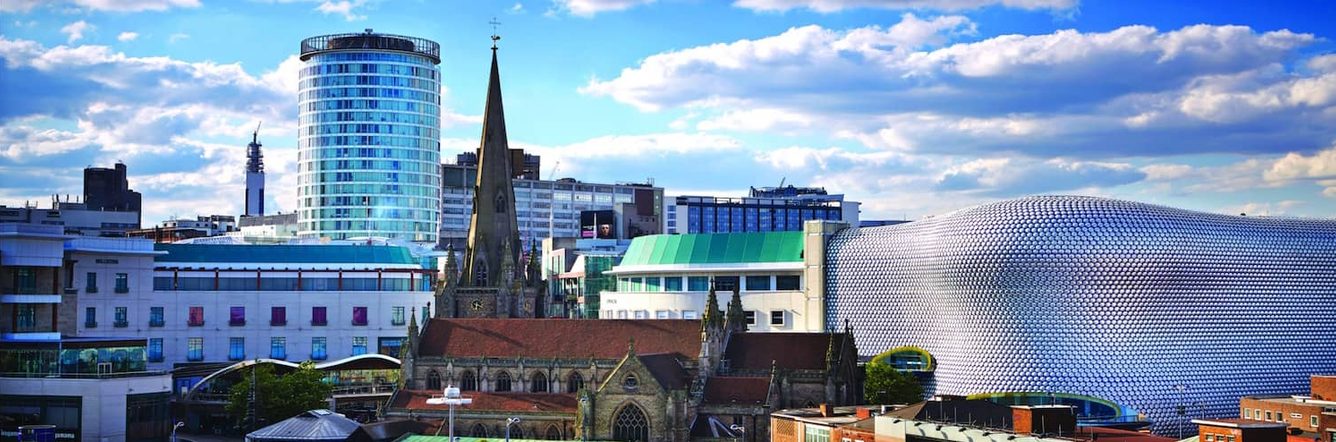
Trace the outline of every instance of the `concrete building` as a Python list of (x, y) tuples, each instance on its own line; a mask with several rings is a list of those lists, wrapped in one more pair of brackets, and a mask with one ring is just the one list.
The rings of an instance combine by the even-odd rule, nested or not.
[(239, 236), (248, 241), (263, 241), (278, 242), (296, 239), (298, 231), (297, 225), (298, 219), (296, 212), (256, 216), (244, 216), (240, 218), (237, 232), (229, 233), (229, 235)]
[[(83, 188), (83, 202), (88, 210), (97, 211), (112, 211), (142, 213), (142, 195), (130, 189), (128, 185), (127, 168), (125, 164), (118, 162), (111, 168), (98, 168), (90, 167), (84, 169)], [(142, 217), (137, 217), (135, 222), (136, 226), (142, 224)]]
[[(110, 338), (79, 335), (76, 324), (80, 302), (75, 283), (80, 261), (99, 261), (121, 256), (137, 256), (147, 241), (112, 238), (87, 238), (65, 235), (62, 226), (18, 223), (0, 223), (0, 433), (9, 441), (23, 425), (54, 425), (56, 439), (92, 442), (123, 440), (164, 440), (170, 431), (169, 403), (171, 376), (147, 367), (146, 341), (143, 337)], [(107, 290), (126, 294), (127, 279), (118, 274), (103, 278), (91, 274), (86, 280), (106, 282)]]
[(152, 228), (132, 230), (127, 232), (127, 236), (151, 239), (155, 242), (164, 243), (170, 243), (195, 238), (209, 237), (223, 235), (237, 230), (236, 217), (231, 215), (201, 215), (194, 219), (184, 218), (176, 218), (163, 221), (160, 225)]
[(853, 226), (859, 226), (859, 202), (847, 201), (839, 194), (830, 194), (823, 188), (797, 187), (791, 185), (783, 187), (751, 188), (748, 196), (743, 198), (701, 196), (679, 196), (667, 198), (664, 202), (665, 223), (664, 232), (671, 234), (790, 231), (802, 230), (803, 223), (810, 220), (840, 221)]
[[(1305, 388), (1308, 373), (1336, 372), (1336, 295), (1329, 282), (1336, 280), (1336, 220), (1229, 216), (1093, 197), (1035, 196), (987, 204), (904, 224), (842, 231), (832, 236), (825, 250), (825, 326), (852, 324), (865, 357), (903, 346), (916, 346), (930, 354), (936, 368), (924, 385), (929, 395), (993, 394), (1047, 404), (1053, 393), (1087, 397), (1090, 402), (1110, 404), (1116, 418), (1131, 419), (1144, 414), (1156, 432), (1171, 434), (1193, 417), (1235, 415), (1241, 395), (1290, 395)], [(1311, 412), (1291, 424), (1308, 427)], [(1246, 380), (1223, 382), (1237, 373), (1248, 373)]]
[(0, 223), (20, 223), (63, 226), (65, 234), (84, 236), (125, 237), (128, 232), (139, 229), (140, 212), (136, 211), (118, 211), (92, 210), (84, 203), (57, 200), (53, 198), (51, 209), (41, 209), (34, 206), (16, 207), (0, 206)]
[[(157, 244), (144, 256), (103, 259), (79, 259), (74, 270), (89, 279), (76, 278), (72, 290), (80, 294), (79, 301), (83, 316), (78, 333), (148, 338), (148, 361), (153, 368), (169, 368), (181, 363), (237, 361), (262, 357), (293, 361), (337, 359), (368, 353), (379, 353), (397, 356), (411, 315), (425, 315), (432, 299), (431, 282), (434, 272), (425, 268), (403, 247), (356, 245), (267, 245)], [(108, 281), (115, 275), (116, 291), (89, 285), (94, 281)]]
[(439, 44), (422, 38), (375, 33), (369, 28), (364, 33), (323, 35), (302, 40), (300, 58), (304, 63), (299, 82), (299, 129), (298, 226), (300, 235), (338, 239), (377, 236), (409, 241), (436, 243), (440, 210), (440, 111)]

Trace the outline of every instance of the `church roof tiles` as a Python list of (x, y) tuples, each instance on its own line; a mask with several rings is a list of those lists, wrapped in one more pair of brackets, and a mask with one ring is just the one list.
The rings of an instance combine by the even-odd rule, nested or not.
[(580, 320), (558, 319), (458, 319), (436, 318), (430, 321), (422, 334), (418, 356), (476, 357), (558, 359), (621, 359), (627, 352), (629, 340), (634, 339), (636, 351), (641, 354), (675, 353), (694, 360), (700, 349), (699, 320)]
[[(575, 413), (578, 408), (578, 402), (574, 394), (542, 393), (503, 393), (470, 391), (464, 392), (462, 396), (474, 399), (472, 403), (462, 409), (469, 411), (545, 412)], [(441, 391), (423, 390), (399, 390), (391, 407), (418, 410), (447, 410), (448, 406), (428, 404), (426, 400), (434, 396), (441, 396)]]
[[(732, 335), (725, 353), (724, 358), (729, 360), (730, 367), (735, 370), (770, 370), (773, 360), (775, 367), (781, 369), (799, 369), (824, 370), (827, 365), (827, 352), (831, 337), (829, 333), (740, 333)], [(845, 335), (840, 333), (835, 334), (837, 346)]]

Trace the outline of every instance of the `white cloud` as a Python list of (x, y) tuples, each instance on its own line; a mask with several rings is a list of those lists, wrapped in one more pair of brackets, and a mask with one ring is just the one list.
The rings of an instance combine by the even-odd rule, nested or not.
[(1324, 188), (1322, 192), (1324, 196), (1336, 198), (1336, 145), (1311, 155), (1304, 155), (1296, 153), (1290, 153), (1275, 161), (1263, 175), (1267, 181), (1275, 182), (1311, 181)]
[(344, 0), (332, 1), (326, 0), (316, 7), (316, 10), (324, 14), (342, 15), (346, 21), (352, 21), (365, 20), (367, 16), (357, 14), (356, 10), (366, 4), (366, 0)]
[(42, 0), (7, 0), (3, 1), (0, 1), (0, 12), (25, 12), (29, 11), (36, 6), (45, 2)]
[(191, 35), (184, 33), (172, 33), (168, 39), (168, 43), (176, 43), (182, 40), (189, 39)]
[(1059, 158), (1040, 161), (1021, 158), (1010, 157), (977, 159), (952, 167), (941, 173), (935, 186), (938, 190), (967, 192), (998, 196), (1012, 196), (1074, 190), (1108, 188), (1138, 182), (1146, 178), (1146, 174), (1125, 163), (1075, 161)]
[(796, 9), (807, 9), (822, 13), (829, 13), (852, 9), (866, 8), (883, 9), (922, 9), (954, 11), (958, 10), (975, 9), (990, 6), (999, 6), (1029, 10), (1042, 9), (1062, 10), (1077, 7), (1077, 0), (735, 0), (734, 6), (758, 11), (773, 12), (780, 12)]
[(513, 15), (518, 14), (523, 14), (525, 11), (523, 4), (517, 1), (512, 7), (507, 10), (508, 13)]
[(117, 36), (117, 40), (123, 42), (132, 41), (138, 38), (139, 34), (135, 32), (122, 32)]
[(72, 43), (83, 38), (85, 31), (89, 31), (94, 29), (96, 27), (82, 20), (68, 24), (60, 29), (60, 32), (68, 36), (67, 42)]
[(656, 0), (554, 0), (554, 5), (556, 9), (570, 13), (572, 15), (584, 17), (591, 17), (599, 13), (627, 10), (633, 7), (652, 3)]
[(1305, 201), (1293, 200), (1283, 200), (1276, 202), (1251, 202), (1239, 205), (1228, 206), (1220, 210), (1221, 213), (1232, 215), (1245, 214), (1249, 216), (1280, 216), (1287, 215), (1290, 210), (1305, 204)]
[(102, 11), (127, 12), (152, 11), (162, 11), (174, 8), (193, 8), (201, 6), (200, 0), (71, 0), (75, 5), (93, 10)]

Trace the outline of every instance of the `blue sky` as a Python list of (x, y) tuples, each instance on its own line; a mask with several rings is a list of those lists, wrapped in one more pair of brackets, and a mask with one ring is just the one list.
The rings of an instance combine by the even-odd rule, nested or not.
[(493, 17), (502, 22), (500, 60), (511, 144), (543, 155), (545, 175), (560, 161), (558, 174), (596, 183), (653, 180), (672, 194), (742, 195), (748, 187), (786, 183), (821, 186), (862, 202), (864, 219), (922, 217), (988, 201), (1038, 193), (1101, 195), (1215, 212), (1333, 217), (1336, 211), (1336, 5), (1331, 1), (830, 0), (688, 0), (422, 1), (0, 0), (0, 205), (48, 200), (52, 194), (79, 194), (82, 167), (127, 162), (133, 188), (144, 193), (146, 224), (175, 215), (234, 214), (242, 210), (244, 147), (259, 120), (269, 174), (269, 208), (295, 209), (296, 51), (302, 37), (373, 29), (431, 39), (442, 44), (443, 157), (477, 147)]

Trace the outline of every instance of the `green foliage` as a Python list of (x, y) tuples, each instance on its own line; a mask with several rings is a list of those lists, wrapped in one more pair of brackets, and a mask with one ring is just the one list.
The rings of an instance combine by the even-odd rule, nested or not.
[[(315, 369), (313, 363), (307, 361), (291, 372), (284, 375), (276, 375), (272, 364), (262, 364), (243, 369), (245, 373), (243, 379), (232, 387), (226, 411), (235, 419), (240, 427), (248, 431), (272, 424), (312, 409), (328, 408), (327, 401), (332, 387), (323, 382), (323, 373)], [(252, 427), (246, 418), (250, 410), (251, 376), (255, 376), (258, 422)]]
[(887, 364), (881, 363), (868, 363), (866, 367), (866, 378), (864, 383), (865, 401), (870, 404), (909, 404), (923, 401), (923, 389), (915, 375), (909, 372), (899, 371)]

